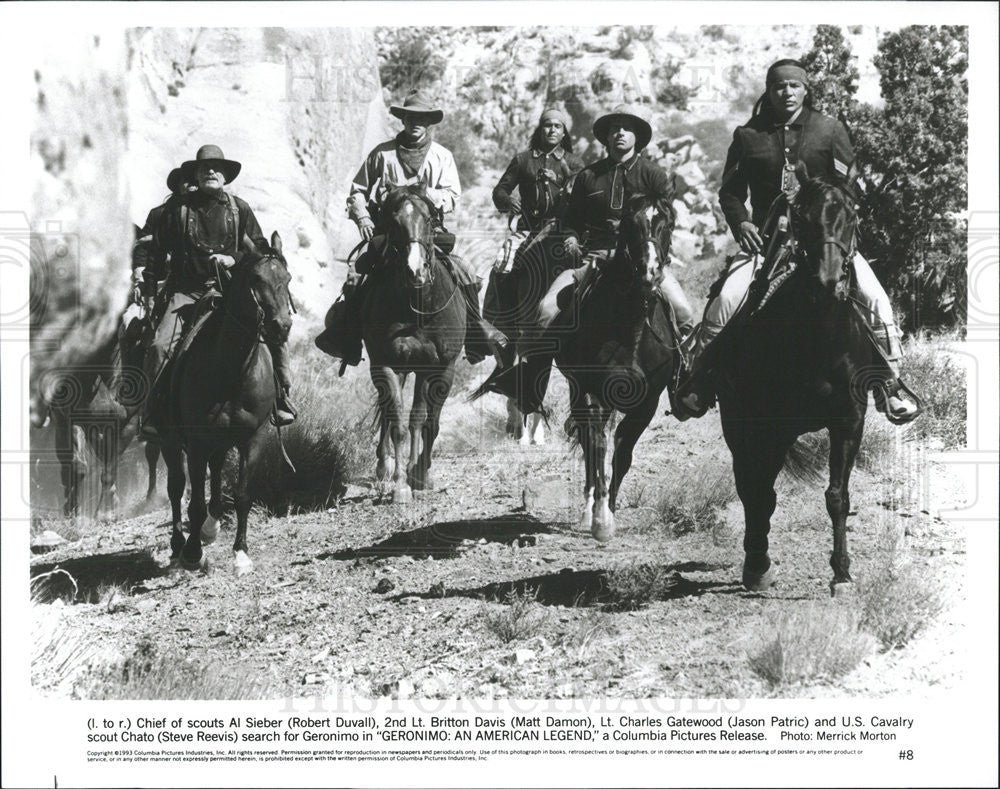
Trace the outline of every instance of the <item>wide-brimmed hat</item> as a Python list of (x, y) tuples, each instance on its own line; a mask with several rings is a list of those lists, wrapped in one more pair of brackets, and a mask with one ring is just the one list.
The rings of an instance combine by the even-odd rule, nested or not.
[(652, 128), (650, 123), (648, 110), (641, 105), (631, 104), (623, 104), (617, 106), (610, 112), (598, 118), (593, 125), (593, 133), (596, 139), (606, 146), (610, 123), (617, 118), (628, 118), (634, 121), (636, 125), (636, 150), (642, 150), (648, 145), (652, 136)]
[(231, 183), (238, 175), (241, 169), (241, 163), (233, 160), (226, 159), (220, 147), (210, 144), (199, 147), (195, 159), (184, 162), (181, 167), (181, 175), (193, 182), (199, 164), (203, 162), (211, 162), (218, 165), (225, 178), (227, 183)]
[(435, 106), (431, 98), (423, 90), (414, 90), (405, 97), (402, 104), (390, 106), (390, 113), (397, 118), (403, 119), (406, 114), (419, 114), (429, 116), (429, 124), (433, 125), (441, 122), (443, 118), (443, 111)]
[(174, 192), (180, 186), (184, 179), (182, 168), (178, 167), (171, 170), (167, 177), (166, 182), (169, 191)]

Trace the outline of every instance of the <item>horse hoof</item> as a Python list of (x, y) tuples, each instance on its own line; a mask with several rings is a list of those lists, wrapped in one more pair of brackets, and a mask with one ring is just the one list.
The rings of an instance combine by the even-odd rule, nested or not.
[(237, 551), (234, 555), (234, 569), (237, 577), (241, 577), (250, 573), (253, 569), (253, 563), (245, 551)]
[(592, 537), (599, 542), (604, 543), (609, 542), (615, 535), (616, 528), (613, 520), (607, 522), (595, 521), (591, 529)]
[(219, 532), (218, 525), (218, 520), (209, 514), (205, 520), (201, 528), (201, 537), (202, 545), (209, 545), (215, 542)]
[(831, 581), (830, 584), (831, 595), (834, 599), (850, 601), (856, 598), (856, 590), (853, 581)]
[(180, 566), (185, 570), (189, 572), (198, 572), (207, 573), (209, 569), (209, 563), (208, 558), (204, 553), (198, 561), (194, 562), (181, 557), (180, 562)]
[(766, 571), (762, 573), (750, 570), (744, 567), (742, 581), (743, 586), (747, 591), (754, 592), (762, 592), (768, 590), (776, 581), (777, 572), (773, 563)]
[(408, 485), (395, 488), (392, 494), (392, 502), (395, 504), (405, 504), (412, 503), (413, 499), (412, 489)]

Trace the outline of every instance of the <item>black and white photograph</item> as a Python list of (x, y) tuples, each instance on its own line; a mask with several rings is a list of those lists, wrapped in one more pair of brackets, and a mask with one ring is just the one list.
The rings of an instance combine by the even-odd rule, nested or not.
[(834, 3), (312, 3), (276, 4), (12, 4), (3, 10), (6, 129), (2, 216), (4, 711), (4, 785), (833, 785), (996, 785), (998, 216), (996, 7), (972, 4)]

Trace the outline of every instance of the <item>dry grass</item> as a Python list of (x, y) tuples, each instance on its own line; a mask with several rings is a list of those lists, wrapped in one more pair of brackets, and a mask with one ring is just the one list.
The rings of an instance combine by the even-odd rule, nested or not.
[(637, 610), (664, 596), (672, 584), (672, 575), (661, 566), (642, 564), (633, 566), (625, 566), (612, 569), (607, 573), (607, 609), (619, 611)]
[[(276, 429), (267, 426), (264, 446), (250, 476), (249, 487), (255, 503), (276, 514), (323, 509), (333, 506), (345, 491), (349, 480), (363, 474), (374, 455), (373, 416), (374, 392), (369, 381), (357, 375), (337, 378), (336, 362), (320, 353), (310, 342), (302, 341), (291, 347), (293, 395), (299, 414), (295, 423), (282, 429), (281, 438), (285, 449), (296, 469), (294, 473), (286, 466), (281, 456)], [(232, 453), (227, 464), (225, 491), (234, 490), (236, 477), (236, 454)]]
[(798, 683), (812, 683), (832, 680), (847, 674), (875, 649), (875, 638), (860, 628), (858, 615), (850, 607), (832, 603), (787, 612), (775, 622), (771, 631), (748, 657), (751, 669), (774, 686), (783, 686)]
[(722, 510), (737, 497), (731, 469), (727, 460), (715, 455), (707, 455), (697, 460), (695, 465), (684, 473), (673, 473), (666, 476), (655, 510), (667, 533), (675, 536), (698, 531), (713, 531), (723, 523)]
[(513, 641), (529, 639), (544, 632), (550, 623), (550, 614), (536, 599), (537, 590), (533, 592), (526, 589), (524, 592), (512, 592), (506, 597), (503, 609), (489, 612), (485, 618), (487, 629), (503, 643), (509, 643)]
[(160, 654), (151, 638), (142, 641), (128, 658), (97, 670), (77, 686), (77, 694), (83, 698), (101, 700), (160, 699), (225, 700), (252, 700), (275, 697), (280, 695), (271, 680), (250, 667), (209, 665), (190, 660), (179, 654)]
[(859, 583), (860, 625), (878, 639), (884, 651), (903, 647), (930, 625), (946, 607), (946, 597), (942, 581), (923, 568), (911, 563), (900, 563), (891, 558)]

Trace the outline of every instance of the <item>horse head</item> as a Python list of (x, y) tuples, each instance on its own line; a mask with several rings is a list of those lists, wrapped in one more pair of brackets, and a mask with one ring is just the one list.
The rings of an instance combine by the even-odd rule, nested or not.
[(244, 306), (249, 315), (254, 315), (258, 333), (268, 342), (282, 342), (287, 339), (291, 327), (293, 306), (288, 286), (291, 279), (287, 264), (282, 252), (282, 243), (278, 232), (273, 232), (269, 246), (254, 249), (246, 257), (235, 274), (232, 288), (235, 298), (245, 300)]
[(651, 200), (643, 194), (632, 198), (623, 213), (619, 228), (618, 252), (632, 263), (634, 275), (646, 285), (652, 287), (658, 282), (662, 263), (666, 261), (666, 255), (669, 248), (670, 223), (659, 215), (651, 219), (650, 214)]
[(394, 187), (386, 196), (383, 213), (387, 227), (389, 250), (387, 260), (405, 260), (407, 283), (419, 288), (431, 284), (433, 280), (433, 240), (435, 207), (427, 196), (426, 185)]
[(854, 255), (857, 223), (857, 209), (853, 185), (856, 180), (856, 171), (853, 165), (843, 179), (809, 178), (804, 166), (800, 164), (796, 171), (801, 186), (792, 207), (792, 221), (799, 248), (804, 254), (808, 273), (817, 280), (825, 291), (840, 301), (846, 299), (849, 291), (850, 265)]

